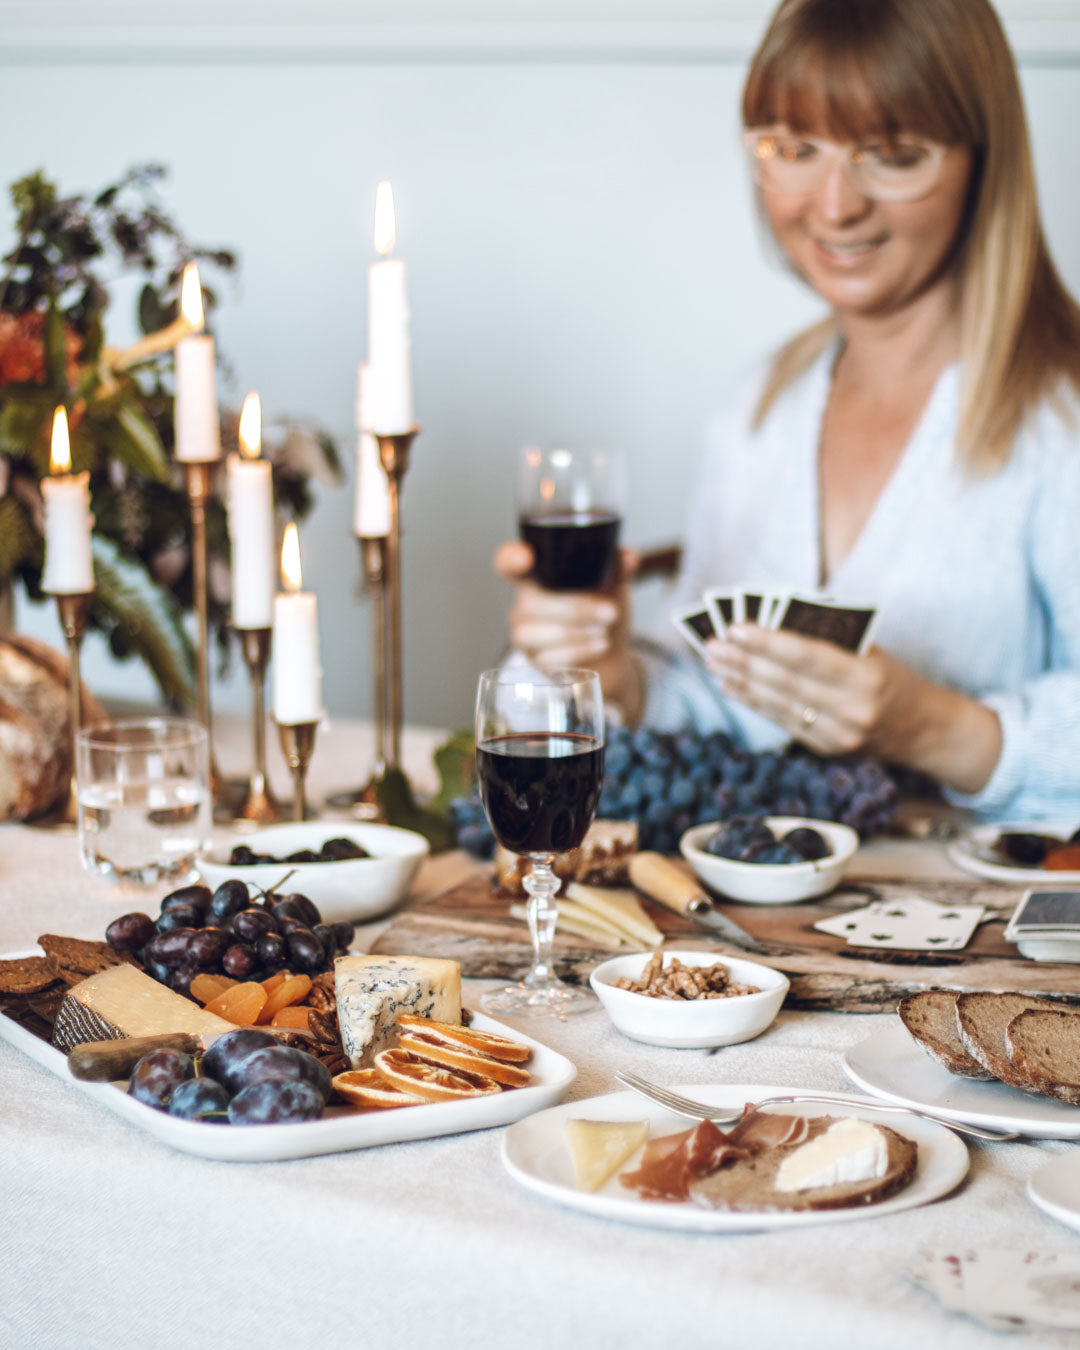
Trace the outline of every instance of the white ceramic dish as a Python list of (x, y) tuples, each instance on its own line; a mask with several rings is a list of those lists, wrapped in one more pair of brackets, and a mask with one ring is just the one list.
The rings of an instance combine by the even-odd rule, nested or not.
[[(616, 1175), (596, 1192), (583, 1192), (574, 1185), (571, 1159), (565, 1141), (565, 1126), (570, 1119), (648, 1120), (653, 1137), (691, 1127), (691, 1122), (661, 1109), (634, 1092), (625, 1091), (551, 1108), (512, 1125), (503, 1138), (502, 1156), (505, 1167), (519, 1183), (549, 1200), (600, 1217), (653, 1228), (715, 1233), (802, 1228), (875, 1217), (923, 1205), (950, 1192), (967, 1174), (969, 1159), (967, 1146), (947, 1128), (912, 1116), (888, 1123), (918, 1144), (918, 1162), (914, 1180), (898, 1194), (876, 1204), (841, 1209), (799, 1212), (733, 1213), (702, 1208), (692, 1203), (650, 1202), (621, 1186)], [(799, 1090), (791, 1087), (711, 1084), (680, 1087), (676, 1090), (710, 1104), (738, 1105), (770, 1095), (781, 1095)], [(846, 1106), (802, 1104), (777, 1108), (781, 1113), (862, 1115), (880, 1125), (880, 1113), (859, 1111), (859, 1098), (851, 1095)]]
[(794, 903), (827, 893), (838, 885), (848, 863), (858, 848), (859, 838), (854, 830), (842, 824), (810, 818), (774, 816), (765, 819), (777, 838), (797, 827), (809, 827), (818, 831), (831, 846), (831, 855), (819, 860), (788, 864), (754, 864), (721, 858), (705, 851), (705, 843), (719, 827), (719, 822), (696, 826), (687, 831), (680, 840), (680, 850), (699, 878), (712, 890), (731, 899), (754, 904), (783, 904)]
[(66, 1055), (0, 1012), (0, 1036), (68, 1084), (173, 1149), (218, 1161), (247, 1162), (279, 1161), (366, 1148), (389, 1143), (430, 1138), (505, 1125), (559, 1101), (576, 1076), (576, 1069), (568, 1059), (527, 1036), (477, 1012), (472, 1025), (530, 1044), (534, 1051), (528, 1066), (534, 1078), (529, 1086), (482, 1097), (360, 1114), (341, 1107), (329, 1107), (321, 1120), (302, 1123), (247, 1126), (230, 1126), (180, 1120), (142, 1104), (128, 1095), (123, 1084), (81, 1082), (69, 1074)]
[(1010, 864), (1003, 861), (993, 848), (998, 836), (1005, 832), (1033, 832), (1060, 837), (1063, 844), (1076, 829), (1077, 823), (1028, 822), (1022, 822), (973, 826), (949, 842), (946, 850), (950, 858), (958, 867), (980, 878), (1021, 886), (1040, 883), (1053, 887), (1080, 883), (1080, 870), (1056, 871)]
[(733, 982), (756, 985), (762, 992), (720, 999), (672, 1000), (657, 998), (614, 987), (612, 981), (621, 978), (637, 979), (653, 953), (637, 953), (608, 959), (590, 973), (590, 984), (617, 1028), (629, 1038), (652, 1045), (676, 1048), (700, 1048), (730, 1045), (752, 1039), (763, 1032), (775, 1018), (790, 986), (788, 978), (780, 972), (747, 960), (731, 958), (713, 951), (663, 950), (665, 965), (675, 956), (687, 966), (710, 966), (719, 961), (727, 967)]
[(1029, 1094), (995, 1081), (982, 1081), (951, 1074), (932, 1060), (908, 1034), (898, 1019), (890, 1019), (890, 1024), (847, 1052), (842, 1063), (849, 1078), (871, 1095), (903, 1105), (927, 1109), (944, 1118), (993, 1130), (1018, 1132), (1032, 1138), (1080, 1139), (1080, 1109), (1054, 1099)]
[[(379, 824), (326, 820), (285, 824), (238, 836), (215, 846), (196, 864), (202, 879), (213, 889), (229, 878), (237, 878), (255, 887), (272, 886), (291, 871), (284, 890), (305, 894), (316, 905), (325, 922), (369, 920), (386, 912), (406, 896), (415, 874), (430, 849), (427, 840), (416, 832)], [(229, 865), (228, 858), (236, 845), (247, 845), (255, 852), (283, 856), (305, 849), (319, 850), (329, 838), (346, 837), (366, 849), (372, 857), (331, 862), (265, 864), (246, 866)]]
[(1034, 1204), (1055, 1219), (1073, 1229), (1080, 1230), (1080, 1159), (1070, 1153), (1052, 1159), (1027, 1183), (1026, 1192)]

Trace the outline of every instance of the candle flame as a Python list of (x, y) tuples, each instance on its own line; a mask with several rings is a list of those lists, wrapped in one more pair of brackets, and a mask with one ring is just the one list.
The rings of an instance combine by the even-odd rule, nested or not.
[(396, 216), (392, 188), (390, 180), (381, 180), (377, 186), (375, 210), (374, 235), (374, 246), (380, 256), (385, 256), (391, 252), (396, 241)]
[(302, 574), (298, 531), (295, 523), (291, 522), (286, 527), (283, 539), (281, 559), (281, 572), (283, 584), (286, 590), (296, 592), (302, 590)]
[(201, 330), (204, 325), (204, 314), (199, 276), (196, 264), (192, 262), (186, 265), (183, 274), (181, 296), (181, 314), (195, 332)]
[(261, 442), (261, 405), (258, 393), (252, 392), (245, 397), (239, 421), (239, 442), (241, 455), (250, 459), (256, 459), (260, 456)]
[(71, 461), (69, 431), (66, 409), (61, 404), (55, 410), (53, 423), (50, 456), (50, 472), (55, 475), (69, 474), (71, 468)]

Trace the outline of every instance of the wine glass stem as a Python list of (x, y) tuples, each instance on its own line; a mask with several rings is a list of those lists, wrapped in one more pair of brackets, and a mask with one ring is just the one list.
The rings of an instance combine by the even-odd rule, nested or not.
[(533, 856), (531, 870), (524, 878), (522, 883), (529, 897), (527, 908), (527, 919), (532, 939), (534, 956), (533, 965), (524, 982), (528, 986), (547, 984), (555, 978), (552, 955), (553, 940), (558, 910), (555, 900), (561, 881), (552, 871), (552, 855)]

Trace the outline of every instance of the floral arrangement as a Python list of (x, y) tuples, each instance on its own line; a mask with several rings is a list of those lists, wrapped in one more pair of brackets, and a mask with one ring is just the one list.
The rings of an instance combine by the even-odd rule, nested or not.
[[(168, 704), (187, 705), (193, 697), (194, 655), (183, 617), (193, 604), (188, 501), (180, 473), (172, 461), (174, 387), (172, 350), (119, 352), (104, 340), (111, 286), (135, 289), (138, 324), (144, 335), (161, 331), (177, 317), (183, 268), (192, 259), (200, 263), (208, 322), (216, 302), (213, 278), (236, 272), (237, 258), (231, 249), (194, 246), (165, 212), (157, 196), (164, 168), (149, 164), (135, 168), (94, 195), (65, 196), (39, 171), (11, 186), (18, 236), (0, 266), (0, 593), (21, 585), (32, 600), (42, 599), (43, 519), (40, 480), (48, 473), (50, 431), (54, 408), (62, 402), (68, 409), (73, 471), (89, 470), (95, 526), (92, 542), (96, 585), (89, 626), (106, 634), (113, 655), (145, 661)], [(265, 426), (264, 453), (272, 462), (275, 502), (295, 518), (303, 518), (312, 505), (311, 480), (340, 481), (340, 464), (334, 443), (324, 431), (292, 421), (270, 419)], [(218, 496), (208, 504), (209, 613), (222, 665), (228, 660), (228, 540), (224, 503)], [(236, 445), (237, 412), (223, 411), (222, 444)]]

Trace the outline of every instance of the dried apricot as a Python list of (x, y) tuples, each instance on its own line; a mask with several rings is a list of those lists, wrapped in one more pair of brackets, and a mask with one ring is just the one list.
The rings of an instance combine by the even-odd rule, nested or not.
[(258, 982), (244, 982), (232, 986), (206, 1005), (206, 1010), (240, 1026), (251, 1026), (255, 1024), (267, 998), (266, 992)]
[(285, 970), (281, 970), (260, 981), (261, 985), (266, 991), (268, 995), (272, 994), (285, 980), (288, 976), (289, 972)]
[(299, 1003), (311, 992), (311, 978), (305, 974), (290, 975), (271, 991), (259, 1017), (259, 1023), (269, 1023), (277, 1012), (285, 1007)]
[[(270, 1021), (270, 1026), (279, 1027), (309, 1031), (309, 1014), (311, 1010), (306, 1006), (289, 1005), (276, 1012)], [(260, 1017), (260, 1022), (264, 1021)]]
[(204, 972), (198, 974), (191, 980), (190, 989), (191, 996), (201, 1003), (206, 1004), (220, 995), (238, 982), (225, 974)]

